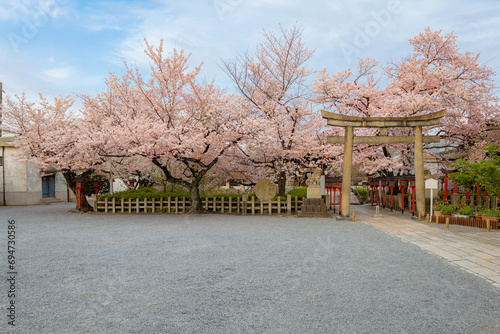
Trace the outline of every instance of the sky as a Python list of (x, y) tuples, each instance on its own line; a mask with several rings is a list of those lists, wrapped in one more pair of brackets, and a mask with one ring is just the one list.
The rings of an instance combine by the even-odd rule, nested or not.
[[(204, 78), (215, 80), (218, 85), (232, 90), (231, 82), (220, 67), (223, 59), (233, 59), (239, 54), (252, 51), (263, 38), (263, 29), (278, 33), (281, 25), (288, 29), (298, 23), (303, 29), (303, 40), (308, 48), (316, 50), (309, 64), (312, 69), (327, 69), (331, 74), (355, 66), (358, 58), (370, 56), (378, 60), (381, 65), (400, 60), (412, 52), (407, 40), (428, 28), (458, 35), (459, 50), (480, 53), (480, 62), (500, 71), (500, 0), (421, 0), (417, 1), (403, 0), (189, 0), (182, 1), (160, 0), (133, 1), (129, 0), (0, 0), (0, 77), (5, 93), (9, 94), (25, 92), (28, 97), (36, 98), (40, 92), (47, 96), (74, 94), (77, 100), (80, 94), (92, 95), (105, 88), (104, 80), (110, 71), (119, 73), (124, 69), (123, 60), (141, 67), (148, 66), (148, 60), (144, 53), (144, 38), (155, 45), (161, 39), (165, 39), (165, 49), (182, 48), (192, 53), (191, 63), (193, 67), (203, 61), (202, 74)], [(498, 86), (500, 76), (496, 75), (495, 79)]]

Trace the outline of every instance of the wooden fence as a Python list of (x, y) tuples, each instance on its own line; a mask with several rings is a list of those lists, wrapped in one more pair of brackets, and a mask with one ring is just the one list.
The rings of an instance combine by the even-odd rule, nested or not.
[[(242, 198), (223, 197), (217, 198), (202, 198), (202, 203), (205, 210), (209, 212), (220, 213), (249, 215), (264, 214), (286, 214), (290, 215), (298, 212), (303, 202), (302, 198), (288, 196), (285, 202), (279, 196), (277, 200), (264, 201), (244, 195)], [(189, 199), (181, 198), (164, 198), (147, 200), (147, 198), (142, 199), (108, 198), (99, 201), (94, 194), (94, 212), (115, 213), (125, 213), (129, 214), (136, 213), (184, 213), (188, 211), (191, 204)]]
[[(446, 224), (446, 218), (450, 219), (449, 220), (449, 225), (457, 225), (474, 227), (483, 228), (487, 228), (487, 220), (485, 219), (466, 218), (458, 217), (449, 217), (439, 216), (439, 224)], [(498, 220), (495, 219), (490, 221), (490, 229), (498, 229), (499, 224)], [(431, 219), (432, 222), (436, 222), (436, 216), (433, 216)]]

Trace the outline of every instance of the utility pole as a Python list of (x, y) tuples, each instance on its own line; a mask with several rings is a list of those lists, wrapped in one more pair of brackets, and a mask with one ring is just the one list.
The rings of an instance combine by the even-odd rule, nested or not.
[(2, 103), (2, 95), (3, 91), (2, 86), (2, 82), (0, 82), (0, 137), (2, 137), (2, 106), (3, 106)]
[[(2, 168), (2, 198), (3, 206), (6, 206), (6, 191), (5, 186), (6, 188), (5, 175), (5, 146), (2, 146), (2, 155), (0, 161), (0, 165)], [(2, 97), (3, 91), (2, 82), (0, 82), (0, 139), (2, 136), (2, 112), (3, 104)]]

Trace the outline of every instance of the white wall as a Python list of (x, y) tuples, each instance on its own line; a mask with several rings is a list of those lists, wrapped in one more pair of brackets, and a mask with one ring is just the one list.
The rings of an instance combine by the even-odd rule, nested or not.
[[(3, 190), (2, 168), (5, 168), (5, 193), (6, 205), (34, 205), (42, 203), (42, 183), (40, 173), (37, 169), (24, 162), (18, 161), (15, 156), (17, 148), (13, 147), (5, 147), (4, 167), (0, 167), (0, 205), (3, 205)], [(65, 181), (61, 173), (57, 173), (55, 183), (55, 193), (56, 199), (67, 201), (67, 190)]]

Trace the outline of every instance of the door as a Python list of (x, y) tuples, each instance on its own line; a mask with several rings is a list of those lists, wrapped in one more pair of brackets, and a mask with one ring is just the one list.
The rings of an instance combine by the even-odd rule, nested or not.
[(48, 198), (55, 197), (55, 175), (48, 175), (42, 177), (42, 197), (44, 198)]

